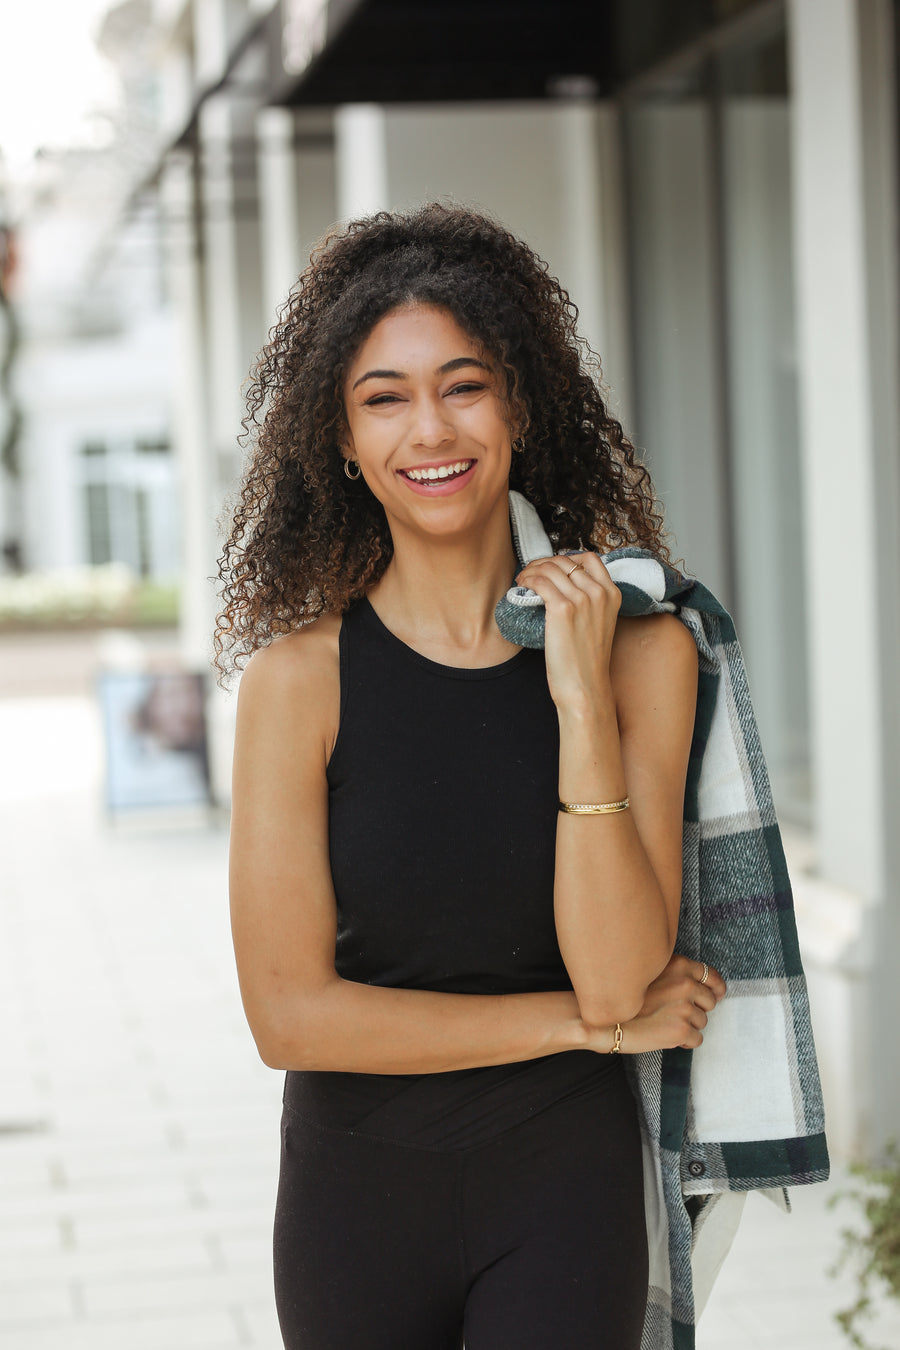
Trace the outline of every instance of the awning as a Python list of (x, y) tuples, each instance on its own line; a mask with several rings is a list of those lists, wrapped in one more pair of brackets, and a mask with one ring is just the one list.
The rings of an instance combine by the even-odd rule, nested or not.
[(610, 0), (437, 0), (284, 0), (267, 19), (269, 102), (308, 106), (353, 103), (443, 102), (604, 95), (613, 82)]
[(219, 77), (197, 93), (188, 120), (171, 145), (187, 143), (194, 133), (199, 109), (208, 98), (232, 87), (270, 105), (326, 107), (354, 103), (416, 103), (609, 97), (633, 89), (670, 66), (695, 62), (762, 26), (783, 24), (783, 0), (671, 0), (282, 0), (241, 31)]

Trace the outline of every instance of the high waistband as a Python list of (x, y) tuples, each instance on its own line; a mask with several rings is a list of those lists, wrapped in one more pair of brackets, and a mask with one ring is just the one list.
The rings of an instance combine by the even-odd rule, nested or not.
[(396, 1075), (288, 1071), (285, 1081), (284, 1104), (308, 1121), (326, 1127), (438, 1151), (460, 1151), (483, 1145), (564, 1100), (614, 1091), (618, 1083), (627, 1091), (621, 1059), (615, 1056), (601, 1056), (589, 1051), (571, 1051), (522, 1062), (432, 1074)]

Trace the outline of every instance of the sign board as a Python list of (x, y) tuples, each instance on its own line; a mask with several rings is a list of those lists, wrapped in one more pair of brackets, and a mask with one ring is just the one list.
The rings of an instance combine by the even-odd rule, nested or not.
[(109, 671), (98, 676), (98, 691), (104, 731), (106, 759), (106, 795), (108, 808), (113, 813), (127, 810), (204, 805), (211, 803), (205, 709), (206, 693), (204, 675), (181, 671), (151, 672)]

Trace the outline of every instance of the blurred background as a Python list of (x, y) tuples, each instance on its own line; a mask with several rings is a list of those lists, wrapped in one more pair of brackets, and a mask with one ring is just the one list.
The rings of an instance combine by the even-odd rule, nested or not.
[[(9, 1348), (277, 1346), (267, 1267), (281, 1084), (258, 1063), (240, 1012), (228, 941), (224, 868), (233, 700), (209, 679), (215, 562), (240, 467), (241, 386), (279, 308), (317, 241), (338, 220), (440, 197), (484, 207), (533, 244), (577, 301), (583, 333), (601, 355), (611, 403), (651, 468), (680, 555), (736, 617), (791, 869), (836, 1162), (876, 1161), (900, 1128), (900, 584), (897, 226), (899, 0), (198, 0), (7, 0), (0, 11), (0, 744), (3, 748), (0, 961), (0, 1332)], [(754, 1218), (714, 1297), (700, 1347), (830, 1347), (844, 1344), (831, 1312), (854, 1298), (845, 1276), (825, 1277), (839, 1245), (840, 1215), (796, 1191), (797, 1215)], [(779, 1243), (803, 1247), (805, 1265), (773, 1263)]]

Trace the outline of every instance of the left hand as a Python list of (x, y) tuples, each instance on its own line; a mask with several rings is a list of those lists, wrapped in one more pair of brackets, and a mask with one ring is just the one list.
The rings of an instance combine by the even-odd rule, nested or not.
[(643, 1005), (637, 1017), (623, 1025), (622, 1053), (639, 1053), (643, 1051), (678, 1047), (695, 1048), (702, 1044), (703, 1033), (710, 1015), (727, 992), (726, 983), (718, 970), (709, 965), (705, 982), (701, 982), (704, 972), (702, 963), (675, 953), (670, 959), (666, 967), (647, 989)]
[(518, 574), (517, 584), (533, 589), (545, 603), (545, 654), (549, 689), (557, 708), (595, 706), (599, 698), (611, 696), (609, 667), (612, 644), (622, 595), (597, 553), (587, 551), (534, 560)]

